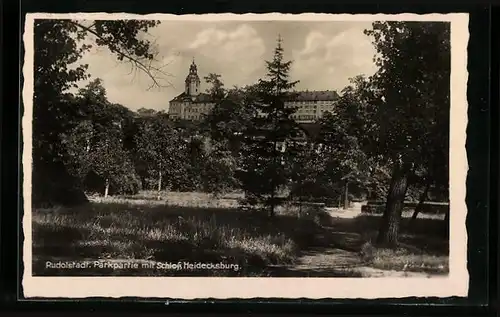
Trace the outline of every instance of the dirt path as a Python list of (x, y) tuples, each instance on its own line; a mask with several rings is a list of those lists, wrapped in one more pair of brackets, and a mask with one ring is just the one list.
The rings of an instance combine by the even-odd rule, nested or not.
[(301, 275), (313, 277), (417, 277), (422, 278), (431, 277), (431, 274), (420, 272), (413, 272), (389, 270), (383, 270), (367, 266), (361, 259), (359, 255), (356, 253), (336, 248), (326, 248), (315, 252), (308, 252), (301, 256), (296, 264), (288, 268), (289, 271)]
[[(365, 263), (359, 253), (344, 246), (335, 245), (339, 239), (339, 234), (346, 245), (353, 243), (359, 245), (360, 237), (354, 234), (349, 235), (345, 233), (336, 232), (334, 228), (325, 227), (325, 233), (318, 235), (317, 240), (322, 241), (321, 246), (309, 249), (303, 252), (295, 264), (286, 268), (290, 275), (316, 277), (418, 277), (423, 278), (432, 276), (422, 272), (414, 272), (387, 270), (378, 269), (370, 267)], [(332, 222), (340, 218), (353, 218), (361, 213), (361, 209), (349, 209), (347, 210), (331, 209), (327, 211), (332, 218)]]

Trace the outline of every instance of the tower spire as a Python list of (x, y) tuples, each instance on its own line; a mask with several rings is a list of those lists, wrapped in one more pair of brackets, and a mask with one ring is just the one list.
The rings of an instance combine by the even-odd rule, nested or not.
[(186, 76), (185, 85), (185, 93), (188, 95), (193, 96), (198, 95), (199, 91), (200, 81), (199, 77), (197, 73), (197, 67), (195, 63), (194, 56), (192, 59), (192, 63), (189, 68), (189, 72), (187, 78)]

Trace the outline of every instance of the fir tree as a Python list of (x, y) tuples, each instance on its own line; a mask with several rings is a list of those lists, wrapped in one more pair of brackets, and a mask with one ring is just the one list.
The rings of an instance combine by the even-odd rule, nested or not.
[(284, 187), (289, 179), (286, 162), (290, 159), (291, 153), (288, 144), (298, 131), (298, 127), (292, 117), (297, 108), (286, 107), (286, 101), (294, 97), (292, 90), (298, 82), (289, 80), (289, 72), (293, 61), (284, 61), (282, 42), (279, 37), (272, 61), (266, 61), (267, 67), (267, 75), (256, 84), (255, 98), (251, 102), (259, 114), (251, 120), (250, 125), (245, 134), (242, 159), (243, 167), (240, 179), (248, 202), (252, 204), (263, 204), (269, 208), (270, 216), (274, 215), (275, 207), (279, 201), (277, 194), (279, 189)]

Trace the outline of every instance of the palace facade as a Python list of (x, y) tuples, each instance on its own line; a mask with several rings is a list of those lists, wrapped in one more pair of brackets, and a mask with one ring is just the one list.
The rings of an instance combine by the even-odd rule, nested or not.
[[(215, 104), (209, 94), (200, 92), (200, 86), (201, 82), (197, 72), (197, 66), (194, 61), (190, 64), (189, 72), (185, 80), (185, 88), (184, 92), (172, 99), (169, 104), (169, 116), (174, 119), (193, 120), (199, 120), (205, 115), (209, 114)], [(295, 107), (298, 109), (292, 117), (299, 123), (307, 123), (312, 122), (322, 117), (324, 113), (333, 111), (335, 102), (339, 97), (336, 91), (299, 91), (296, 99), (285, 104), (289, 107)]]

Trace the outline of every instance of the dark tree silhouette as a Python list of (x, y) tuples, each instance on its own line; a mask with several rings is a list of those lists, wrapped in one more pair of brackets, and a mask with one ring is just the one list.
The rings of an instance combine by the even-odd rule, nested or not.
[(289, 178), (285, 161), (291, 159), (288, 143), (292, 137), (299, 133), (296, 123), (291, 116), (296, 110), (285, 105), (286, 101), (293, 97), (292, 89), (298, 82), (289, 80), (289, 72), (292, 62), (284, 60), (281, 38), (279, 38), (272, 61), (266, 61), (267, 67), (267, 74), (265, 79), (261, 79), (255, 87), (253, 104), (257, 111), (257, 115), (253, 117), (244, 137), (242, 168), (240, 175), (243, 189), (251, 202), (256, 203), (262, 203), (269, 207), (269, 214), (273, 216), (278, 202), (277, 193), (280, 187), (284, 186)]
[(88, 77), (86, 65), (79, 65), (78, 62), (85, 52), (90, 49), (90, 45), (82, 44), (84, 39), (89, 39), (96, 45), (106, 47), (121, 61), (127, 61), (137, 69), (146, 73), (151, 79), (154, 85), (161, 85), (168, 75), (161, 67), (155, 67), (153, 49), (149, 41), (139, 39), (138, 35), (157, 25), (157, 21), (120, 20), (114, 21), (106, 21), (46, 20), (39, 19), (34, 22), (34, 83), (33, 136), (33, 194), (33, 205), (60, 204), (66, 205), (84, 203), (86, 199), (76, 177), (70, 175), (64, 162), (68, 154), (62, 145), (61, 136), (79, 124), (79, 108), (75, 105), (73, 96), (68, 93), (69, 88), (76, 87), (77, 82)]
[(373, 38), (373, 42), (377, 51), (376, 62), (380, 70), (372, 77), (372, 81), (378, 92), (376, 119), (378, 130), (376, 134), (380, 152), (393, 167), (392, 178), (388, 192), (385, 212), (378, 239), (380, 245), (394, 247), (398, 246), (398, 235), (400, 218), (409, 183), (409, 177), (417, 168), (433, 169), (437, 162), (444, 164), (448, 149), (449, 130), (450, 61), (450, 38), (449, 23), (441, 22), (376, 22), (365, 33)]

